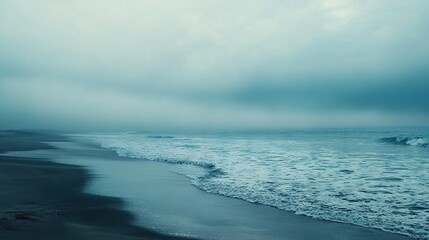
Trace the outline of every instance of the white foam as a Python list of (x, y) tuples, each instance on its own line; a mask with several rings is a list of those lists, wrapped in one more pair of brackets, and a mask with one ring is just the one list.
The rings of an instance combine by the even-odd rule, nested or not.
[[(324, 136), (294, 140), (270, 136), (243, 137), (239, 136), (176, 136), (172, 138), (149, 138), (143, 135), (119, 135), (88, 136), (105, 147), (116, 150), (119, 155), (129, 157), (180, 164), (178, 171), (190, 177), (194, 185), (203, 190), (267, 205), (318, 218), (383, 229), (424, 239), (429, 237), (429, 202), (429, 176), (426, 172), (429, 168), (429, 154), (426, 148), (407, 150), (393, 146), (375, 143), (370, 139), (352, 138), (345, 140), (341, 138), (328, 138)], [(417, 139), (406, 144), (423, 144)], [(205, 171), (196, 170), (195, 166), (203, 167)]]
[(425, 139), (421, 138), (414, 138), (409, 140), (405, 143), (408, 145), (415, 146), (423, 146), (428, 144), (428, 143)]

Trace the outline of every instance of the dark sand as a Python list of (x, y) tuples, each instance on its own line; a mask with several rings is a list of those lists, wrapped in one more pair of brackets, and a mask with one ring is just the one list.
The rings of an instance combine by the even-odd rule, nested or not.
[[(97, 196), (81, 192), (90, 177), (85, 170), (77, 166), (55, 163), (41, 159), (0, 156), (0, 240), (41, 239), (166, 239), (184, 239), (163, 235), (131, 224), (133, 217), (130, 213), (121, 210), (123, 202), (117, 198)], [(1, 131), (0, 136), (0, 152), (45, 149), (51, 149), (49, 145), (42, 143), (43, 141), (64, 140), (51, 135), (31, 133), (19, 131)]]

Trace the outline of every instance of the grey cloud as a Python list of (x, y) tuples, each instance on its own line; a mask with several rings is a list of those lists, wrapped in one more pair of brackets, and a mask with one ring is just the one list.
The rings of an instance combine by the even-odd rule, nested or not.
[(428, 41), (429, 3), (424, 0), (405, 2), (397, 0), (387, 2), (381, 1), (324, 0), (320, 1), (212, 1), (78, 1), (7, 1), (0, 2), (0, 112), (2, 116), (0, 127), (14, 127), (130, 129), (149, 127), (290, 127), (305, 123), (310, 126), (327, 125), (335, 126), (349, 118), (350, 125), (421, 124), (429, 121), (428, 83), (429, 49)]
[(368, 78), (364, 76), (351, 76), (329, 82), (324, 81), (283, 83), (255, 82), (244, 87), (237, 89), (217, 97), (238, 104), (249, 105), (266, 108), (311, 108), (335, 109), (342, 108), (356, 110), (372, 109), (382, 111), (389, 111), (409, 113), (416, 112), (420, 112), (429, 115), (429, 100), (428, 96), (429, 88), (429, 72), (427, 70), (410, 74), (403, 76), (391, 76), (387, 75), (388, 80), (382, 81), (375, 77)]

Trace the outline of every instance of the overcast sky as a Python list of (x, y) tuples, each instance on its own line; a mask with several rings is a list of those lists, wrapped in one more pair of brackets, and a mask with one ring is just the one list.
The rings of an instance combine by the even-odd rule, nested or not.
[(125, 1), (101, 0), (42, 0), (32, 1), (0, 0), (0, 128), (43, 128), (77, 130), (135, 130), (173, 128), (261, 128), (429, 125), (429, 0), (263, 0), (215, 0), (211, 1), (191, 0), (129, 0)]

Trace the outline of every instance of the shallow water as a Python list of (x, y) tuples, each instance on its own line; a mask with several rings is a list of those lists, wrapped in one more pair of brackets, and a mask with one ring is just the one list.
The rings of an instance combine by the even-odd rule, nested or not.
[(143, 132), (135, 133), (87, 135), (85, 136), (97, 142), (103, 147), (113, 149), (122, 156), (166, 162), (175, 164), (173, 170), (189, 177), (194, 185), (203, 190), (275, 207), (318, 218), (355, 224), (406, 234), (421, 239), (429, 239), (429, 148), (427, 142), (429, 135), (429, 129), (368, 129), (320, 130), (301, 130), (270, 132), (231, 132), (204, 134), (156, 134)]

